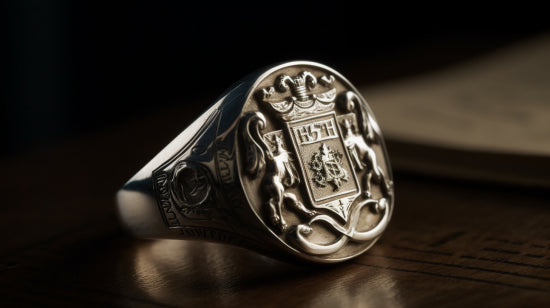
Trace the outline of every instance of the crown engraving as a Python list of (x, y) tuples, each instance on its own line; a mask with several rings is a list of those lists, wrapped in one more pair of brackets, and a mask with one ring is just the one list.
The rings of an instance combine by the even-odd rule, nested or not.
[(322, 76), (318, 79), (314, 74), (308, 71), (304, 71), (295, 76), (291, 76), (284, 74), (277, 77), (274, 86), (266, 87), (259, 91), (258, 96), (259, 100), (269, 104), (277, 113), (279, 117), (286, 121), (297, 120), (318, 113), (331, 111), (334, 107), (334, 102), (336, 95), (336, 90), (334, 85), (335, 79), (332, 75), (326, 76)]
[(307, 94), (307, 90), (310, 90), (316, 87), (317, 83), (316, 77), (310, 72), (304, 71), (298, 75), (293, 78), (287, 75), (282, 75), (278, 77), (278, 87), (281, 92), (286, 92), (290, 88), (292, 95), (294, 95), (290, 98), (294, 101), (305, 102), (311, 98)]

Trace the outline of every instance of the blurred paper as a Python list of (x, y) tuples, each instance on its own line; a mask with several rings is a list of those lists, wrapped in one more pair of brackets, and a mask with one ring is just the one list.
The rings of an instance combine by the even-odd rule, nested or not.
[(375, 113), (388, 143), (394, 169), (434, 175), (535, 186), (550, 187), (550, 34), (524, 42), (473, 61), (433, 73), (398, 82), (360, 89)]

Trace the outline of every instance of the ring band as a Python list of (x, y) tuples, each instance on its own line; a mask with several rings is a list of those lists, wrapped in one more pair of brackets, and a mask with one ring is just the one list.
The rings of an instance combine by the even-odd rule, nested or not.
[(117, 194), (118, 211), (122, 224), (135, 236), (147, 238), (166, 238), (213, 241), (241, 246), (275, 258), (305, 260), (320, 263), (334, 263), (350, 259), (368, 250), (382, 234), (389, 222), (393, 210), (394, 194), (391, 168), (380, 129), (370, 108), (352, 84), (331, 68), (314, 62), (298, 61), (283, 64), (249, 75), (227, 92), (125, 184)]

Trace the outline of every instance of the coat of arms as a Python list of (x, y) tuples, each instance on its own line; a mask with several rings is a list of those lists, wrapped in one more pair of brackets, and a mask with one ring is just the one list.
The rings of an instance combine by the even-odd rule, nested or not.
[[(261, 186), (265, 195), (265, 218), (275, 233), (291, 237), (297, 247), (311, 254), (322, 255), (334, 253), (349, 241), (361, 242), (374, 239), (380, 235), (388, 219), (387, 205), (391, 197), (391, 182), (386, 180), (383, 170), (378, 164), (372, 145), (377, 142), (376, 134), (370, 125), (369, 115), (357, 95), (351, 91), (337, 92), (334, 75), (316, 76), (307, 70), (293, 76), (282, 74), (276, 78), (274, 85), (259, 90), (256, 97), (259, 105), (267, 111), (268, 117), (262, 112), (254, 111), (247, 113), (241, 123), (241, 133), (246, 151), (246, 166), (249, 177), (261, 179)], [(368, 230), (357, 230), (362, 210), (369, 206), (371, 211), (382, 214), (379, 222)], [(316, 223), (336, 234), (335, 241), (328, 243), (313, 241)], [(285, 209), (300, 218), (301, 223), (289, 226), (285, 218)], [(372, 193), (374, 185), (381, 196), (375, 199)], [(265, 129), (269, 120), (270, 130)]]

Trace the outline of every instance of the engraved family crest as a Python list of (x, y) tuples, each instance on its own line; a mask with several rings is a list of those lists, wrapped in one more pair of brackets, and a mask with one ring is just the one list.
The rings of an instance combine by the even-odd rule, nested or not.
[[(331, 254), (349, 241), (364, 241), (372, 239), (380, 234), (380, 228), (360, 232), (356, 230), (362, 208), (374, 206), (375, 212), (385, 211), (380, 223), (385, 223), (388, 218), (387, 204), (391, 187), (385, 181), (383, 170), (376, 163), (376, 157), (368, 143), (376, 139), (372, 131), (364, 130), (357, 132), (352, 129), (350, 119), (358, 118), (362, 128), (367, 126), (369, 119), (351, 91), (344, 91), (338, 97), (335, 76), (327, 75), (317, 77), (307, 70), (292, 76), (282, 74), (276, 77), (273, 86), (266, 87), (257, 92), (256, 98), (260, 106), (268, 111), (267, 116), (256, 110), (246, 114), (241, 123), (241, 135), (245, 149), (248, 174), (254, 179), (261, 178), (261, 188), (266, 195), (265, 203), (266, 215), (271, 226), (278, 234), (285, 234), (289, 229), (286, 216), (290, 210), (301, 223), (294, 223), (292, 230), (297, 246), (312, 254)], [(307, 236), (314, 231), (314, 224), (323, 224), (338, 235), (335, 242), (330, 244), (313, 243)], [(383, 198), (371, 199), (371, 180), (382, 186)], [(337, 106), (337, 100), (341, 95), (343, 103)]]

